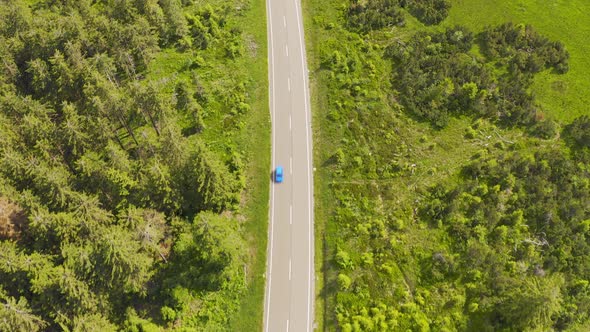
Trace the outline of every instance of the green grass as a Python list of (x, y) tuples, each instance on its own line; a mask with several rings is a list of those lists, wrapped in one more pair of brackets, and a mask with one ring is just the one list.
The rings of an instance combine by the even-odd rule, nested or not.
[[(245, 152), (247, 165), (247, 186), (243, 199), (244, 206), (243, 211), (246, 221), (245, 227), (248, 238), (251, 262), (248, 273), (248, 284), (247, 291), (237, 315), (230, 321), (230, 330), (235, 331), (258, 331), (262, 329), (265, 287), (266, 254), (268, 233), (269, 199), (269, 177), (271, 144), (270, 137), (270, 116), (268, 100), (268, 94), (266, 16), (265, 0), (255, 0), (250, 3), (250, 8), (245, 16), (240, 19), (246, 38), (247, 49), (244, 63), (240, 64), (250, 79), (249, 89), (250, 93), (248, 100), (251, 107), (251, 113), (240, 133), (238, 147)], [(249, 43), (252, 48), (248, 50)]]
[(189, 73), (186, 69), (186, 65), (192, 56), (188, 53), (180, 52), (173, 48), (169, 48), (163, 50), (157, 54), (150, 64), (146, 77), (146, 81), (156, 82), (162, 85), (163, 92), (167, 93), (172, 93), (174, 90), (176, 82), (180, 79), (184, 79), (188, 78)]
[[(324, 331), (325, 297), (325, 291), (324, 286), (325, 278), (325, 274), (330, 268), (330, 263), (326, 258), (333, 256), (327, 252), (329, 249), (326, 243), (326, 236), (333, 233), (335, 229), (329, 229), (326, 221), (330, 212), (330, 206), (329, 202), (333, 202), (333, 196), (329, 189), (329, 184), (331, 180), (331, 172), (324, 167), (316, 167), (317, 171), (314, 175), (314, 213), (315, 257), (314, 257), (316, 280), (315, 289), (316, 294), (315, 309), (315, 321), (317, 325), (317, 331)], [(327, 135), (322, 133), (323, 127), (323, 121), (322, 116), (326, 116), (322, 112), (314, 111), (321, 109), (322, 105), (325, 105), (326, 87), (321, 84), (314, 75), (310, 75), (311, 109), (314, 110), (312, 119), (313, 125), (314, 157), (313, 155), (314, 166), (318, 166), (323, 160), (327, 159), (326, 153), (331, 150), (331, 143), (322, 139)], [(308, 32), (306, 36), (311, 36)], [(308, 56), (308, 61), (312, 61)], [(308, 50), (310, 45), (308, 41)], [(313, 68), (311, 64), (309, 68)]]
[[(316, 280), (315, 287), (316, 298), (315, 299), (315, 321), (317, 325), (316, 331), (324, 331), (324, 311), (325, 302), (324, 285), (326, 265), (328, 263), (324, 258), (330, 255), (325, 255), (324, 250), (326, 250), (324, 237), (326, 224), (324, 221), (327, 217), (328, 209), (326, 203), (330, 201), (330, 194), (328, 186), (330, 175), (324, 167), (317, 167), (317, 171), (314, 175), (314, 233), (315, 237), (314, 246), (314, 259)], [(321, 116), (322, 113), (318, 111), (325, 102), (321, 102), (320, 98), (325, 98), (327, 92), (318, 81), (315, 72), (319, 66), (317, 59), (316, 50), (318, 35), (313, 17), (315, 12), (314, 7), (318, 5), (312, 1), (302, 0), (302, 7), (308, 66), (310, 73), (309, 77), (311, 106), (312, 114), (312, 131), (314, 148), (313, 153), (314, 166), (318, 165), (318, 161), (324, 159), (323, 155), (327, 149), (322, 145), (321, 136), (322, 125)]]
[(549, 72), (538, 74), (535, 79), (533, 90), (537, 98), (549, 115), (554, 117), (564, 122), (569, 122), (579, 115), (588, 114), (588, 104), (590, 104), (590, 51), (590, 2), (585, 0), (453, 0), (449, 17), (443, 23), (444, 27), (459, 24), (464, 25), (477, 32), (481, 31), (484, 26), (498, 24), (509, 21), (530, 24), (542, 34), (553, 40), (559, 40), (563, 42), (570, 53), (570, 71), (564, 75), (556, 75)]

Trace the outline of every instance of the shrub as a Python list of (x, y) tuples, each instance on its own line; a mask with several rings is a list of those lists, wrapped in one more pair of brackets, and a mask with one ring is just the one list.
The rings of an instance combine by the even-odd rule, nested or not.
[(552, 41), (538, 34), (532, 26), (520, 24), (516, 25), (512, 23), (507, 23), (494, 27), (488, 27), (482, 32), (481, 37), (483, 44), (483, 51), (490, 59), (504, 58), (509, 59), (510, 65), (512, 69), (531, 73), (537, 72), (543, 69), (553, 67), (558, 73), (564, 73), (568, 71), (569, 54), (562, 43), (557, 41)]
[(473, 139), (477, 136), (477, 132), (470, 126), (468, 126), (465, 131), (465, 133), (464, 137), (468, 139)]
[(349, 255), (346, 251), (339, 249), (336, 255), (336, 262), (341, 269), (352, 269), (354, 266), (353, 262)]
[(373, 0), (362, 3), (358, 0), (352, 0), (346, 14), (348, 26), (352, 29), (363, 32), (367, 32), (371, 30), (378, 30), (382, 28), (398, 25), (403, 23), (403, 16), (400, 10), (399, 1), (397, 0)]
[(167, 306), (163, 306), (161, 309), (161, 312), (162, 318), (164, 321), (171, 322), (175, 320), (176, 318), (176, 311), (173, 309)]
[(531, 131), (532, 134), (539, 137), (544, 139), (548, 139), (552, 138), (556, 136), (558, 132), (558, 125), (552, 120), (544, 120), (542, 121), (538, 121), (532, 126)]
[[(536, 111), (535, 100), (529, 89), (533, 79), (533, 74), (541, 68), (558, 66), (553, 62), (563, 63), (567, 61), (567, 54), (564, 48), (535, 34), (524, 41), (512, 36), (517, 33), (504, 26), (496, 29), (490, 28), (481, 34), (484, 45), (489, 45), (486, 52), (489, 61), (497, 58), (510, 64), (508, 74), (495, 71), (481, 59), (473, 55), (470, 50), (473, 45), (473, 35), (466, 28), (460, 27), (451, 28), (441, 33), (418, 32), (408, 43), (395, 42), (388, 46), (384, 55), (394, 61), (395, 69), (392, 81), (401, 94), (399, 99), (405, 110), (429, 122), (436, 127), (445, 127), (451, 115), (465, 114), (501, 120), (508, 125), (530, 125)], [(551, 124), (543, 123), (540, 131), (552, 131)]]
[(443, 21), (448, 15), (449, 11), (451, 7), (451, 2), (448, 0), (403, 0), (401, 4), (409, 9), (410, 13), (423, 23), (429, 25), (434, 25), (439, 23)]
[(352, 280), (346, 275), (341, 273), (340, 275), (339, 273), (337, 280), (339, 288), (341, 291), (345, 291), (349, 289), (352, 283)]
[(590, 116), (584, 115), (575, 119), (570, 125), (566, 126), (564, 133), (566, 137), (570, 140), (573, 145), (579, 148), (590, 148)]
[(361, 260), (362, 264), (366, 267), (369, 267), (373, 265), (373, 254), (369, 252), (368, 252), (361, 254)]

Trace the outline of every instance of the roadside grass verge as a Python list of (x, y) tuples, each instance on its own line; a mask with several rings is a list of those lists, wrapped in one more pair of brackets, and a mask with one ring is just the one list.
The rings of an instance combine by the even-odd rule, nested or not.
[(247, 274), (248, 287), (240, 308), (236, 315), (230, 322), (230, 330), (235, 331), (257, 331), (262, 329), (265, 287), (266, 252), (267, 248), (269, 205), (269, 176), (271, 152), (270, 117), (268, 99), (268, 82), (266, 12), (265, 0), (252, 0), (248, 11), (239, 21), (245, 32), (246, 55), (238, 66), (244, 71), (249, 79), (248, 87), (248, 102), (251, 107), (250, 115), (238, 136), (238, 148), (245, 152), (247, 166), (246, 179), (247, 186), (243, 198), (243, 213), (246, 219), (245, 228), (249, 247), (250, 263)]
[(313, 165), (317, 170), (314, 174), (314, 233), (315, 239), (314, 243), (315, 285), (315, 322), (317, 331), (324, 331), (324, 310), (326, 294), (324, 288), (326, 264), (328, 264), (324, 250), (326, 249), (324, 236), (326, 223), (324, 221), (328, 212), (326, 203), (331, 199), (327, 197), (330, 193), (327, 187), (327, 180), (330, 175), (323, 167), (319, 167), (318, 161), (323, 160), (321, 156), (324, 150), (320, 143), (320, 132), (322, 128), (322, 124), (319, 110), (323, 107), (320, 99), (326, 97), (326, 91), (321, 91), (322, 87), (315, 74), (318, 69), (318, 63), (314, 48), (317, 43), (318, 36), (313, 17), (316, 4), (312, 1), (302, 0), (302, 11), (307, 57), (309, 72), (309, 88), (312, 117)]

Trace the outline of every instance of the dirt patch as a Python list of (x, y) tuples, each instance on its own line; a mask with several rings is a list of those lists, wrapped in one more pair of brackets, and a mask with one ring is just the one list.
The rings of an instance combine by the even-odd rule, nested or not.
[(259, 46), (256, 42), (253, 36), (248, 34), (244, 34), (244, 40), (246, 48), (248, 55), (252, 58), (256, 58)]
[(27, 219), (25, 214), (23, 210), (17, 205), (11, 202), (4, 197), (0, 197), (0, 239), (9, 239), (18, 240), (22, 232), (25, 227)]

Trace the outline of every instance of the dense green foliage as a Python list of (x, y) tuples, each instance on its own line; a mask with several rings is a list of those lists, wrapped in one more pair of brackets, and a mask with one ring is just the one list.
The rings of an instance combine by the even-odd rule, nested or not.
[(444, 20), (448, 15), (451, 5), (450, 0), (401, 0), (402, 5), (410, 11), (416, 18), (425, 24), (437, 24)]
[[(480, 35), (483, 49), (488, 50), (488, 60), (485, 61), (470, 53), (474, 40), (472, 33), (465, 28), (457, 27), (433, 34), (419, 33), (409, 43), (395, 42), (388, 48), (387, 54), (395, 60), (398, 68), (393, 80), (400, 93), (400, 99), (406, 109), (438, 126), (445, 126), (450, 114), (474, 114), (480, 116), (492, 117), (511, 124), (527, 124), (534, 120), (538, 107), (529, 91), (533, 74), (545, 68), (554, 67), (560, 72), (567, 71), (568, 54), (561, 43), (549, 41), (540, 36), (530, 27), (519, 29), (510, 23), (496, 28), (489, 28)], [(492, 60), (496, 60), (496, 66), (507, 63), (504, 73), (487, 64)]]
[[(436, 253), (430, 263), (425, 256), (421, 282), (434, 285), (445, 279), (451, 279), (465, 288), (466, 305), (478, 308), (470, 312), (470, 325), (496, 329), (513, 328), (518, 330), (537, 328), (545, 330), (553, 326), (561, 330), (577, 320), (587, 320), (590, 305), (586, 278), (590, 276), (588, 228), (590, 220), (590, 175), (588, 166), (576, 163), (558, 150), (542, 150), (533, 155), (510, 153), (493, 158), (486, 158), (475, 161), (463, 169), (463, 181), (458, 187), (448, 190), (440, 186), (431, 189), (420, 212), (422, 219), (447, 232), (450, 245), (448, 251)], [(563, 301), (575, 305), (561, 306)]]
[(586, 162), (590, 162), (590, 116), (585, 116), (580, 117), (576, 119), (569, 125), (565, 129), (565, 138), (570, 141), (574, 155), (579, 159)]
[[(461, 26), (431, 27), (415, 22), (410, 15), (425, 23), (408, 4), (399, 1), (394, 23), (382, 24), (386, 16), (368, 15), (362, 18), (368, 29), (351, 24), (350, 1), (333, 0), (320, 6), (309, 4), (312, 18), (311, 67), (315, 69), (316, 109), (317, 166), (318, 223), (325, 240), (321, 248), (324, 259), (322, 318), (325, 330), (358, 331), (583, 331), (590, 327), (588, 287), (590, 272), (587, 257), (590, 245), (587, 223), (590, 217), (590, 167), (587, 162), (589, 117), (583, 116), (569, 124), (558, 122), (531, 91), (538, 76), (549, 75), (556, 80), (569, 73), (570, 60), (564, 44), (547, 38), (528, 25), (497, 22), (476, 32)], [(432, 16), (447, 17), (448, 6)]]
[(405, 19), (402, 10), (404, 8), (410, 11), (417, 19), (426, 24), (436, 24), (443, 20), (447, 17), (450, 4), (448, 0), (371, 0), (365, 1), (351, 0), (346, 14), (349, 27), (355, 30), (363, 32), (367, 32), (397, 25), (405, 25)]
[(363, 31), (377, 30), (382, 28), (394, 26), (394, 25), (403, 23), (403, 16), (401, 12), (398, 0), (386, 0), (368, 1), (364, 3), (354, 0), (350, 4), (347, 14), (348, 19), (348, 23), (351, 28)]
[(503, 59), (510, 63), (511, 71), (518, 71), (531, 73), (535, 73), (547, 68), (554, 67), (558, 73), (565, 73), (569, 70), (568, 61), (569, 55), (562, 43), (557, 41), (552, 42), (540, 35), (529, 25), (515, 25), (512, 23), (506, 23), (495, 28), (489, 27), (482, 32), (481, 37), (483, 48), (487, 56), (493, 59)]
[[(142, 331), (175, 326), (203, 330), (226, 330), (230, 318), (237, 310), (245, 290), (246, 243), (237, 216), (240, 196), (245, 185), (243, 158), (229, 138), (213, 149), (205, 136), (207, 119), (220, 114), (234, 120), (220, 124), (227, 133), (237, 132), (250, 109), (245, 82), (238, 78), (222, 92), (207, 90), (198, 70), (205, 65), (202, 55), (210, 53), (224, 61), (233, 61), (244, 54), (241, 32), (230, 22), (238, 14), (231, 3), (214, 7), (181, 0), (141, 1), (74, 1), (10, 1), (0, 3), (0, 208), (17, 212), (1, 219), (0, 310), (0, 330), (23, 331), (47, 330), (100, 331), (123, 330)], [(169, 89), (166, 80), (145, 79), (162, 50), (184, 53), (192, 60), (184, 65), (190, 79), (173, 79), (176, 89)]]

